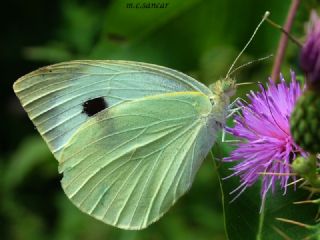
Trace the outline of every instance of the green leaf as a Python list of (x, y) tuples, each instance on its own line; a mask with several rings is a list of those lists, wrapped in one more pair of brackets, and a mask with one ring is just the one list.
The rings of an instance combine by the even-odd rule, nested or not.
[(288, 193), (284, 195), (282, 190), (278, 190), (273, 194), (269, 194), (266, 201), (266, 205), (264, 213), (264, 222), (260, 222), (261, 226), (261, 233), (257, 234), (257, 239), (263, 239), (270, 240), (274, 239), (279, 238), (279, 231), (283, 233), (292, 239), (301, 239), (305, 238), (313, 232), (303, 227), (278, 221), (276, 218), (282, 218), (297, 221), (306, 224), (315, 224), (315, 219), (317, 212), (317, 206), (309, 204), (299, 205), (294, 204), (294, 202), (306, 200), (310, 193), (307, 191), (299, 188), (298, 190), (294, 191), (293, 186), (288, 189)]
[(29, 47), (24, 49), (24, 56), (28, 59), (37, 61), (46, 59), (46, 61), (53, 62), (65, 61), (67, 59), (71, 59), (72, 57), (68, 49), (68, 47), (60, 44), (51, 43), (50, 45), (42, 47), (41, 46), (37, 47)]
[(52, 161), (53, 163), (52, 165), (48, 165), (49, 167), (47, 171), (43, 173), (47, 173), (56, 174), (53, 171), (55, 162), (48, 148), (45, 143), (40, 136), (32, 136), (25, 139), (12, 157), (4, 172), (2, 176), (4, 188), (4, 190), (10, 190), (14, 188), (21, 183), (28, 174), (38, 165), (46, 162), (47, 161)]
[[(238, 180), (234, 178), (229, 178), (231, 179), (220, 180), (221, 187), (222, 193), (222, 198), (225, 221), (226, 234), (229, 240), (238, 239), (256, 239), (256, 235), (259, 227), (259, 209), (260, 205), (259, 196), (259, 192), (257, 187), (253, 187), (249, 189), (245, 192), (238, 198), (232, 202), (235, 196), (229, 193), (236, 188), (239, 184)], [(227, 177), (231, 173), (225, 174), (227, 166), (228, 165), (224, 163), (217, 168), (221, 178)]]
[[(36, 137), (27, 137), (17, 149), (16, 151), (5, 164), (5, 168), (1, 168), (1, 195), (1, 214), (5, 215), (4, 228), (10, 235), (9, 239), (36, 239), (34, 240), (46, 238), (44, 219), (38, 211), (35, 211), (31, 208), (34, 206), (41, 211), (45, 209), (49, 209), (46, 202), (47, 196), (40, 192), (37, 193), (42, 202), (36, 200), (28, 190), (29, 184), (33, 177), (38, 182), (34, 182), (29, 189), (37, 188), (40, 183), (45, 183), (47, 179), (56, 176), (56, 161), (54, 161), (49, 150), (39, 135)], [(44, 204), (45, 208), (41, 208)]]
[[(131, 59), (128, 53), (128, 48), (132, 50), (136, 48), (132, 46), (143, 41), (145, 45), (154, 42), (146, 39), (153, 33), (157, 33), (162, 27), (175, 19), (189, 9), (190, 9), (203, 0), (181, 0), (166, 2), (169, 4), (164, 8), (136, 8), (137, 5), (150, 4), (155, 3), (154, 1), (146, 0), (126, 1), (123, 0), (119, 1), (113, 1), (106, 11), (99, 42), (93, 49), (91, 57), (96, 58), (105, 58), (106, 55), (112, 58), (121, 58), (124, 54), (127, 59)], [(135, 7), (126, 6), (131, 4)]]
[(98, 7), (100, 6), (95, 6), (93, 2), (85, 4), (80, 4), (76, 2), (72, 1), (62, 1), (62, 11), (64, 23), (64, 27), (59, 29), (58, 34), (59, 38), (64, 42), (62, 43), (67, 43), (70, 51), (76, 56), (73, 57), (81, 57), (85, 56), (90, 53), (92, 47), (95, 43), (97, 37), (98, 37), (101, 30), (101, 23), (103, 15), (104, 8)]
[[(163, 2), (163, 8), (161, 2), (158, 7), (151, 7), (156, 2), (149, 0), (139, 0), (131, 1), (123, 0), (121, 1), (114, 1), (108, 9), (105, 15), (103, 35), (108, 37), (109, 34), (119, 35), (129, 40), (137, 39), (142, 37), (150, 32), (155, 30), (173, 18), (178, 16), (184, 11), (190, 8), (202, 0), (179, 0), (167, 2)], [(143, 8), (138, 8), (134, 6), (146, 6)]]
[[(312, 234), (314, 231), (292, 224), (284, 223), (275, 218), (281, 218), (293, 220), (307, 224), (314, 225), (317, 211), (317, 206), (313, 205), (299, 205), (293, 204), (294, 202), (306, 200), (308, 196), (309, 192), (299, 188), (295, 192), (293, 187), (288, 187), (288, 192), (284, 195), (282, 190), (278, 189), (273, 193), (269, 192), (264, 206), (260, 210), (261, 205), (260, 190), (260, 184), (257, 183), (244, 191), (238, 198), (234, 199), (235, 195), (231, 195), (230, 192), (240, 185), (238, 177), (233, 177), (219, 181), (221, 187), (225, 221), (226, 234), (230, 240), (237, 239), (247, 239), (266, 240), (281, 239), (281, 235), (286, 236), (290, 239), (302, 239)], [(228, 176), (232, 173), (229, 169), (233, 164), (223, 163), (217, 166), (220, 177), (222, 179)], [(225, 154), (230, 151), (230, 147), (223, 145), (222, 150)]]

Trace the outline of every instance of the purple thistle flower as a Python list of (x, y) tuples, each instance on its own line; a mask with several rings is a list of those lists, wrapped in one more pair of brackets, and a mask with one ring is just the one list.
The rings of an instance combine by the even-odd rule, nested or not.
[[(291, 82), (288, 86), (281, 74), (281, 82), (277, 84), (269, 78), (270, 85), (265, 89), (261, 84), (260, 91), (256, 93), (252, 92), (247, 96), (252, 103), (248, 104), (240, 103), (242, 107), (242, 114), (238, 114), (235, 118), (235, 126), (232, 128), (227, 128), (227, 132), (243, 140), (236, 144), (237, 148), (231, 152), (230, 157), (224, 158), (224, 162), (239, 162), (235, 166), (230, 169), (235, 172), (230, 176), (239, 176), (241, 184), (232, 193), (238, 192), (238, 197), (246, 188), (251, 186), (262, 177), (262, 186), (261, 191), (262, 199), (264, 200), (269, 190), (275, 191), (278, 181), (285, 194), (291, 171), (290, 165), (295, 158), (299, 154), (305, 155), (305, 153), (295, 144), (291, 135), (289, 123), (290, 115), (296, 101), (301, 94), (302, 90), (299, 83), (296, 80), (294, 72), (291, 72)], [(272, 174), (268, 175), (259, 174), (264, 172)]]
[(310, 18), (310, 21), (307, 27), (307, 38), (301, 50), (300, 63), (302, 70), (306, 73), (307, 77), (307, 85), (311, 87), (312, 86), (320, 86), (320, 19), (316, 12), (312, 10)]

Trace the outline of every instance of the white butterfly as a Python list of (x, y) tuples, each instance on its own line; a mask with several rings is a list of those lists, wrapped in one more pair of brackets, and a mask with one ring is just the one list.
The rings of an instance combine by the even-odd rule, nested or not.
[(199, 167), (214, 143), (217, 131), (224, 127), (230, 98), (235, 92), (236, 84), (230, 77), (216, 82), (209, 87), (182, 73), (165, 67), (144, 63), (125, 61), (87, 61), (83, 60), (61, 63), (45, 67), (25, 75), (15, 82), (14, 90), (26, 111), (59, 163), (59, 172), (63, 174), (62, 186), (66, 194), (74, 204), (84, 212), (106, 223), (125, 229), (142, 229), (159, 219), (190, 187)]

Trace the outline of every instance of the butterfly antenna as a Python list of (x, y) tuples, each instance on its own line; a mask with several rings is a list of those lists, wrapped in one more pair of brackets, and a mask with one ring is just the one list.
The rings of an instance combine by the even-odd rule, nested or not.
[(271, 54), (265, 57), (260, 58), (253, 60), (241, 65), (234, 69), (228, 74), (231, 75), (235, 72), (245, 67), (254, 63), (256, 63), (267, 59), (273, 57), (273, 54)]
[(302, 47), (303, 45), (299, 40), (292, 35), (280, 25), (276, 23), (270, 19), (268, 18), (266, 18), (266, 21), (272, 26), (279, 30), (288, 37), (291, 41), (297, 45), (297, 46)]
[(252, 35), (249, 40), (241, 51), (238, 55), (233, 62), (226, 75), (226, 78), (228, 78), (230, 74), (230, 73), (238, 60), (243, 53), (249, 45), (253, 39), (256, 34), (258, 30), (262, 24), (268, 17), (270, 14), (270, 12), (268, 11), (266, 11), (262, 19), (258, 25), (255, 29)]
[(255, 82), (244, 82), (240, 83), (236, 83), (235, 85), (238, 87), (239, 86), (247, 85), (258, 84)]

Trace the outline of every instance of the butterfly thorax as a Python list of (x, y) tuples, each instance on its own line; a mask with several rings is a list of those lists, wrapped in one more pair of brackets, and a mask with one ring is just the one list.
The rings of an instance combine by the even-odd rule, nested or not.
[(213, 105), (212, 111), (212, 115), (213, 115), (215, 119), (223, 125), (225, 125), (225, 122), (228, 110), (228, 107), (230, 103), (230, 97), (231, 97), (235, 94), (236, 88), (235, 80), (230, 78), (226, 78), (217, 81), (209, 86), (210, 90), (213, 92), (213, 96), (211, 97), (211, 101)]

